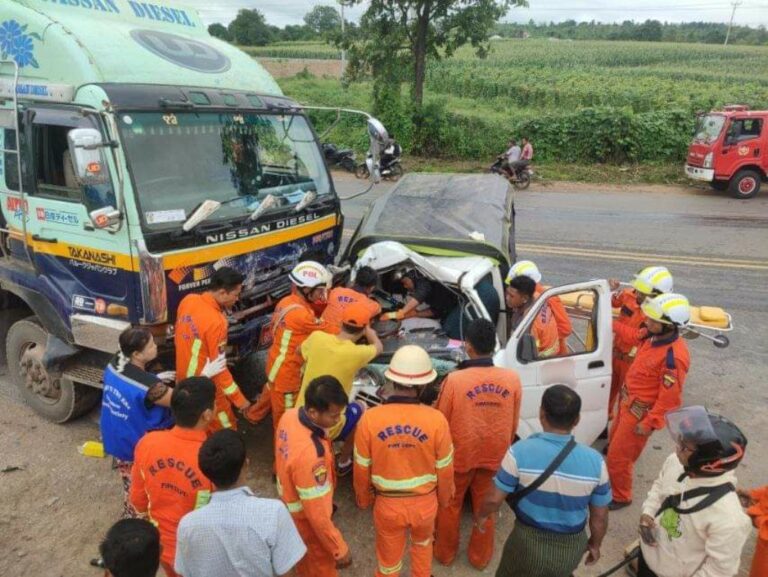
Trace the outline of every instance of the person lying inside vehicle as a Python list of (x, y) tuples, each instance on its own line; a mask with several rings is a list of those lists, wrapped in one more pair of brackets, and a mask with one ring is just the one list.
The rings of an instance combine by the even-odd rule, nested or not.
[[(458, 295), (442, 284), (428, 279), (416, 270), (412, 269), (395, 273), (393, 281), (392, 292), (405, 292), (406, 298), (405, 305), (396, 311), (383, 314), (381, 320), (401, 320), (413, 318), (435, 319), (440, 322), (442, 330), (452, 339), (462, 339), (463, 329), (471, 320), (463, 311)], [(493, 285), (492, 278), (489, 274), (477, 284), (475, 288), (481, 301), (492, 319), (498, 318), (500, 310), (500, 299)]]

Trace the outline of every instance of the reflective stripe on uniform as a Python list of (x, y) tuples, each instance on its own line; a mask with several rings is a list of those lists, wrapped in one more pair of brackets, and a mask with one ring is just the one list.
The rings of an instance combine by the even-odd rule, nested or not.
[[(557, 354), (559, 350), (559, 342), (556, 342), (553, 346), (538, 353), (539, 358), (548, 358), (553, 356)], [(537, 343), (538, 346), (538, 340)]]
[(369, 467), (371, 464), (371, 460), (372, 459), (363, 457), (358, 453), (356, 448), (355, 447), (354, 454), (354, 459), (357, 464), (364, 467)]
[(191, 355), (189, 363), (187, 368), (186, 377), (191, 377), (195, 376), (197, 371), (199, 359), (199, 353), (203, 342), (199, 339), (194, 339), (191, 350)]
[(397, 480), (387, 479), (377, 475), (372, 475), (372, 482), (379, 488), (385, 490), (396, 490), (413, 489), (430, 482), (437, 482), (437, 476), (434, 474), (428, 474), (423, 476)]
[(283, 500), (283, 489), (281, 484), (279, 478), (276, 478), (276, 487), (278, 495), (285, 504), (290, 513), (297, 513), (303, 511), (303, 506), (300, 501), (290, 502)]
[(223, 428), (230, 429), (232, 426), (227, 414), (225, 411), (222, 411), (217, 414), (217, 417)]
[(285, 393), (284, 396), (284, 405), (286, 410), (294, 408), (295, 404), (295, 395), (292, 393)]
[(402, 560), (393, 566), (388, 566), (390, 567), (379, 565), (379, 572), (385, 575), (389, 575), (393, 574), (398, 573), (402, 570)]
[(436, 461), (436, 468), (441, 469), (446, 467), (452, 463), (453, 459), (453, 447), (451, 447), (450, 453), (444, 458)]
[(285, 329), (282, 336), (280, 346), (279, 353), (273, 365), (268, 377), (269, 381), (274, 383), (277, 375), (285, 359), (292, 335), (292, 330)]
[(223, 389), (224, 394), (228, 396), (235, 394), (238, 390), (238, 386), (236, 382), (233, 381), (231, 384)]
[(312, 487), (296, 487), (296, 490), (301, 500), (310, 500), (323, 497), (331, 493), (332, 487), (330, 483), (326, 482), (324, 485)]
[(429, 538), (423, 541), (412, 541), (412, 545), (425, 547), (430, 545), (433, 539)]
[(195, 502), (194, 508), (197, 509), (206, 505), (209, 503), (211, 496), (211, 492), (207, 490), (202, 490), (197, 492)]

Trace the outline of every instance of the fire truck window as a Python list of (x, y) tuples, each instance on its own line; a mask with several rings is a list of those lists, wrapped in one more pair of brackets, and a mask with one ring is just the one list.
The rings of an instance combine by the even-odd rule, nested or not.
[(729, 137), (737, 142), (740, 142), (757, 138), (761, 135), (762, 125), (762, 119), (748, 118), (750, 119), (737, 119), (732, 122), (729, 131)]

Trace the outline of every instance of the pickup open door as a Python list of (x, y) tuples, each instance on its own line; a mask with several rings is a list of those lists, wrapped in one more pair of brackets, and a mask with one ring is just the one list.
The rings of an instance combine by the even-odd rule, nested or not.
[[(541, 398), (545, 389), (552, 384), (561, 383), (573, 388), (582, 399), (581, 418), (575, 432), (578, 441), (592, 445), (607, 425), (608, 405), (612, 366), (612, 316), (609, 285), (604, 279), (551, 288), (543, 293), (511, 335), (506, 347), (496, 355), (495, 364), (517, 370), (523, 386), (521, 417), (518, 435), (523, 438), (542, 429), (538, 418)], [(567, 350), (548, 358), (540, 358), (531, 331), (534, 320), (548, 302), (558, 297), (564, 305), (572, 326), (572, 332), (567, 341)]]

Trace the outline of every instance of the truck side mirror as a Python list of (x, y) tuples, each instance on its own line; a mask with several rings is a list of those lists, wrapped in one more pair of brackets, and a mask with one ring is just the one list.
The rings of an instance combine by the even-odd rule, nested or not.
[(537, 357), (537, 349), (534, 337), (530, 333), (522, 336), (519, 345), (519, 354), (518, 356), (521, 362), (526, 363), (535, 361)]
[(103, 142), (101, 133), (95, 128), (77, 128), (69, 131), (68, 136), (68, 143), (73, 165), (78, 181), (82, 184), (105, 184), (109, 182), (109, 177), (102, 153)]
[(95, 228), (100, 229), (105, 229), (117, 226), (120, 223), (121, 213), (111, 205), (90, 212), (89, 216)]

